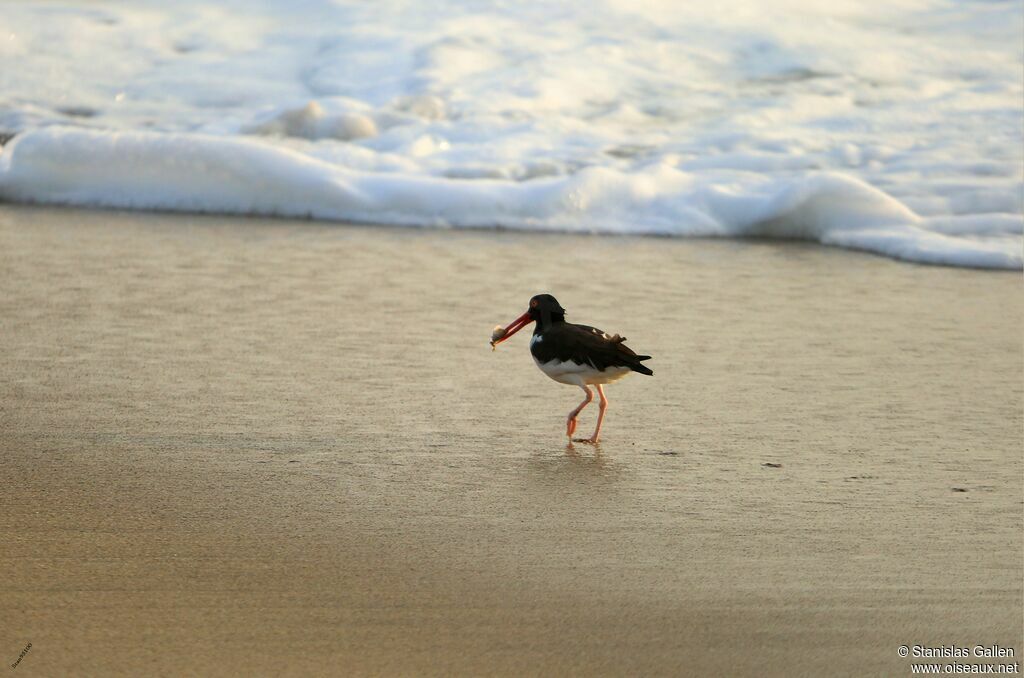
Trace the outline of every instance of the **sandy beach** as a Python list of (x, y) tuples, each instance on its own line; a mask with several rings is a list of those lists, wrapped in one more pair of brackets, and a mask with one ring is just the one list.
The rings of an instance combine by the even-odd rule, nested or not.
[[(17, 676), (205, 675), (736, 676), (911, 675), (898, 646), (1001, 646), (1024, 652), (1024, 519), (1022, 299), (1020, 274), (922, 266), (793, 242), (606, 237), (360, 227), (298, 221), (0, 206), (0, 218), (0, 664)], [(625, 335), (655, 372), (608, 387), (610, 406), (600, 447), (565, 444), (564, 419), (580, 392), (547, 380), (532, 364), (525, 333), (490, 351), (490, 328), (513, 320), (538, 291), (555, 293), (573, 320)], [(597, 415), (595, 407), (583, 413), (579, 429), (589, 432)]]

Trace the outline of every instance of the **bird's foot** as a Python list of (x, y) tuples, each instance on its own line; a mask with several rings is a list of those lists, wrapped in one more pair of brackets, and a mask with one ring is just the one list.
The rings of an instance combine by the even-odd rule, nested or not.
[(573, 439), (573, 442), (576, 442), (596, 445), (600, 443), (599, 438), (593, 437), (595, 438), (579, 438)]
[(569, 417), (567, 420), (567, 437), (571, 438), (575, 431), (577, 426), (577, 419), (574, 417)]

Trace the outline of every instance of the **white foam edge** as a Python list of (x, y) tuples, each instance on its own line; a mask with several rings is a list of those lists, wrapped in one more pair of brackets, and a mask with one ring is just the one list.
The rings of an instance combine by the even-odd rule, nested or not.
[(631, 173), (593, 166), (569, 176), (548, 177), (522, 182), (489, 179), (466, 180), (411, 174), (358, 171), (324, 162), (262, 139), (148, 132), (120, 132), (49, 126), (24, 132), (9, 142), (0, 155), (0, 199), (17, 202), (212, 213), (287, 216), (365, 223), (419, 226), (498, 227), (526, 230), (659, 235), (793, 238), (872, 252), (912, 262), (984, 268), (1022, 269), (1021, 240), (1015, 236), (990, 237), (991, 227), (972, 232), (969, 219), (957, 219), (955, 234), (938, 232), (896, 199), (852, 177), (833, 173), (815, 173), (759, 178), (740, 183), (690, 174), (664, 164)]

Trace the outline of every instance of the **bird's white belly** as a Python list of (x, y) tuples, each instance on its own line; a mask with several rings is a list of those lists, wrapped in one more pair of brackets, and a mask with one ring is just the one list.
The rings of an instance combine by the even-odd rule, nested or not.
[(610, 367), (604, 370), (600, 370), (588, 364), (581, 365), (571, 361), (565, 361), (553, 360), (543, 364), (534, 357), (535, 362), (540, 370), (553, 380), (564, 384), (580, 386), (584, 385), (605, 384), (611, 383), (625, 377), (631, 370), (625, 367)]

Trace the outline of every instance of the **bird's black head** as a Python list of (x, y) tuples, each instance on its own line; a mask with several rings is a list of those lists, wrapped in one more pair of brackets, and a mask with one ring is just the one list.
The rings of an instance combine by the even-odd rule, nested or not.
[(537, 322), (535, 333), (540, 333), (548, 328), (553, 324), (565, 321), (565, 310), (554, 297), (548, 294), (540, 294), (531, 298), (527, 311), (504, 328), (498, 327), (492, 337), (492, 347), (504, 341), (531, 322)]
[(565, 314), (565, 310), (553, 296), (549, 294), (540, 294), (531, 298), (529, 305), (529, 310), (530, 318), (535, 321), (539, 321), (539, 325), (548, 325), (552, 322), (557, 322), (564, 321)]

